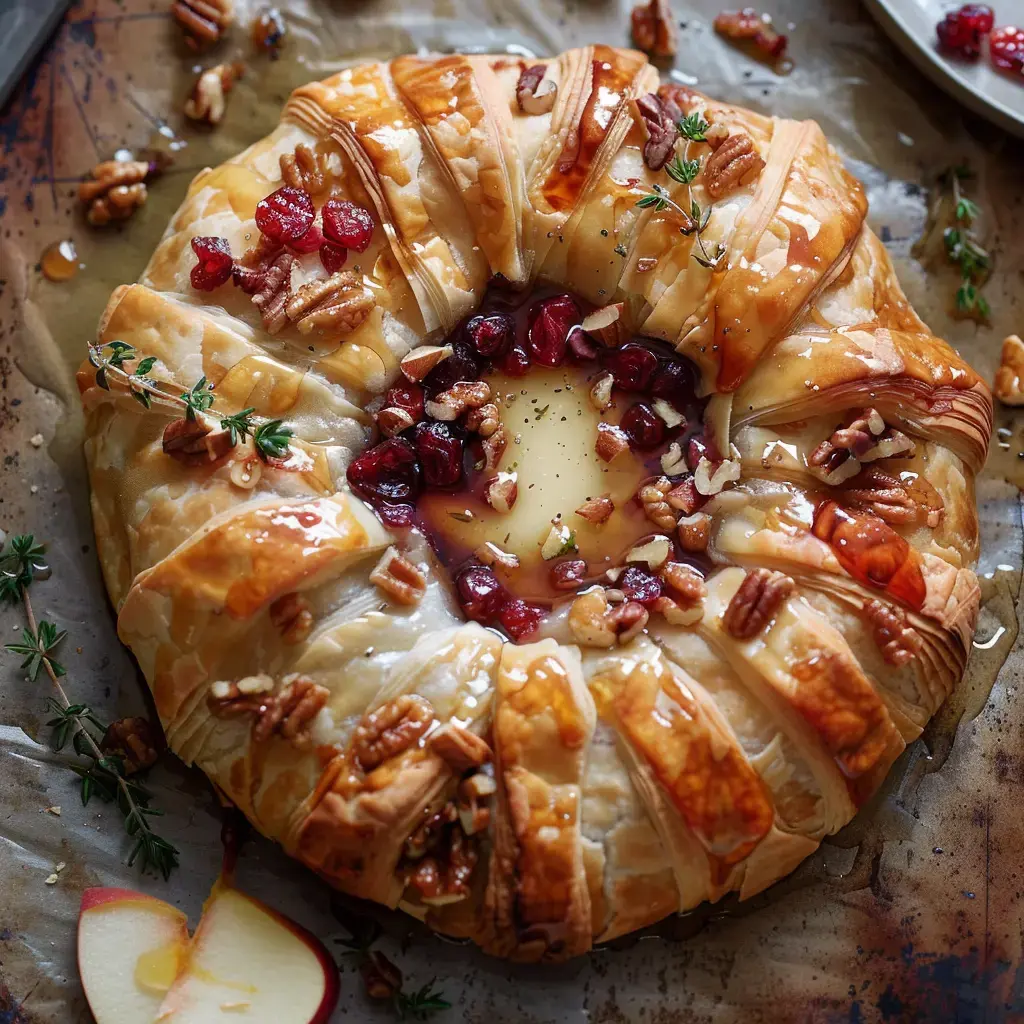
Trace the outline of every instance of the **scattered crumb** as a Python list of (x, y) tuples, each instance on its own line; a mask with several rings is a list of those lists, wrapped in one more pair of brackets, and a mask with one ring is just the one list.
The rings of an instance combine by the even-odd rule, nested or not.
[(59, 873), (66, 868), (66, 862), (58, 862), (55, 866), (55, 872)]
[(44, 436), (40, 433), (35, 433), (30, 439), (30, 444), (37, 448), (42, 446), (45, 442)]
[(55, 885), (58, 880), (58, 873), (51, 873), (44, 881), (44, 885)]
[(223, 1011), (241, 1011), (246, 1010), (251, 1007), (251, 1003), (247, 1001), (236, 1001), (232, 1002), (227, 1002), (220, 1004), (220, 1009)]
[(45, 808), (46, 812), (58, 817), (61, 816), (61, 808), (59, 805), (56, 805)]
[(31, 485), (29, 489), (31, 494), (37, 494), (39, 489), (37, 485)]

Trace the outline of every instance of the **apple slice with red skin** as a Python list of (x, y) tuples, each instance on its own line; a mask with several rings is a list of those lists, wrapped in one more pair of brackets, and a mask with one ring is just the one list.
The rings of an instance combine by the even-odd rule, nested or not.
[(144, 894), (121, 888), (100, 887), (87, 889), (83, 894), (78, 925), (78, 964), (83, 987), (92, 1012), (99, 1024), (140, 1024), (153, 1021), (165, 996), (186, 959), (190, 940), (186, 915), (169, 904)]
[(258, 901), (230, 887), (218, 884), (208, 899), (189, 951), (188, 961), (164, 999), (155, 1019), (160, 1024), (205, 1024), (242, 1019), (248, 1024), (326, 1024), (337, 1001), (339, 989), (338, 968), (323, 944), (308, 931)]

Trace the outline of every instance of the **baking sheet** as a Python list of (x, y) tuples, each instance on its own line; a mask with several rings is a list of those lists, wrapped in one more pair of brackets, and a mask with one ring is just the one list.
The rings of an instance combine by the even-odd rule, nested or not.
[[(1015, 703), (1022, 665), (1016, 643), (1023, 540), (1017, 480), (1024, 479), (1024, 422), (1000, 408), (996, 423), (1006, 431), (979, 486), (985, 605), (967, 681), (925, 736), (906, 753), (871, 806), (789, 878), (753, 901), (709, 907), (560, 967), (510, 966), (429, 934), (405, 916), (374, 911), (387, 930), (381, 948), (400, 964), (412, 988), (435, 977), (454, 1007), (437, 1020), (481, 1022), (726, 1022), (847, 1021), (1006, 1022), (1024, 1020), (1021, 855), (1023, 847), (1024, 719)], [(547, 52), (590, 41), (627, 44), (628, 3), (510, 0), (295, 3), (285, 12), (290, 32), (281, 61), (251, 58), (243, 2), (235, 34), (214, 59), (244, 54), (251, 70), (229, 99), (227, 120), (214, 132), (188, 128), (179, 114), (196, 66), (215, 62), (185, 50), (163, 0), (82, 0), (0, 121), (0, 529), (32, 532), (49, 543), (54, 578), (33, 588), (37, 613), (70, 630), (65, 653), (73, 693), (108, 719), (144, 708), (143, 689), (130, 658), (119, 646), (94, 557), (73, 373), (111, 288), (138, 275), (195, 171), (231, 155), (270, 129), (291, 87), (353, 61), (422, 49), (505, 49)], [(709, 28), (718, 4), (672, 2), (682, 27), (675, 73), (716, 95), (788, 117), (816, 117), (869, 189), (872, 224), (888, 242), (911, 300), (931, 324), (991, 379), (1003, 335), (1023, 326), (1019, 299), (1024, 268), (1021, 149), (929, 87), (882, 37), (854, 0), (779, 0), (770, 10), (791, 39), (792, 72), (782, 77), (722, 43)], [(220, 810), (202, 776), (166, 755), (150, 777), (163, 832), (181, 849), (181, 866), (168, 883), (124, 866), (128, 845), (117, 812), (103, 805), (80, 806), (73, 776), (46, 746), (45, 682), (24, 682), (13, 657), (0, 657), (0, 1021), (88, 1021), (74, 963), (74, 925), (81, 889), (98, 883), (142, 889), (182, 907), (194, 923), (220, 863)], [(987, 290), (994, 321), (984, 329), (949, 317), (954, 271), (919, 266), (909, 253), (928, 212), (927, 183), (945, 166), (966, 161), (978, 172), (970, 191), (989, 216), (982, 229), (998, 256)], [(148, 145), (173, 153), (176, 163), (152, 188), (150, 201), (130, 223), (106, 232), (88, 230), (74, 206), (74, 182), (99, 159)], [(238, 872), (242, 887), (289, 914), (333, 945), (356, 904), (338, 896), (258, 837), (244, 845)], [(70, 285), (43, 280), (36, 265), (46, 244), (71, 237), (85, 266)], [(345, 964), (337, 1019), (388, 1020), (391, 1012), (366, 1000), (358, 974)], [(20, 611), (0, 608), (0, 638), (21, 630)], [(43, 882), (60, 860), (67, 864), (54, 887)]]

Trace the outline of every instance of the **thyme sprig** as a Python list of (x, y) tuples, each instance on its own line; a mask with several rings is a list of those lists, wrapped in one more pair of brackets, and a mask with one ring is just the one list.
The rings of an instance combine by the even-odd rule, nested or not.
[[(190, 388), (183, 392), (169, 384), (155, 380), (147, 376), (157, 361), (155, 356), (139, 357), (134, 347), (124, 342), (115, 340), (104, 345), (90, 345), (89, 362), (97, 368), (96, 384), (109, 391), (111, 375), (127, 387), (129, 393), (147, 409), (151, 408), (153, 401), (183, 411), (186, 419), (193, 421), (210, 410), (215, 402), (214, 387), (204, 375)], [(232, 447), (251, 436), (258, 455), (264, 460), (286, 458), (294, 431), (279, 419), (254, 423), (255, 407), (249, 407), (238, 412), (218, 417), (221, 428), (228, 431)], [(126, 367), (125, 363), (139, 359), (133, 370)]]
[(117, 755), (103, 752), (101, 745), (106, 729), (89, 705), (71, 702), (61, 679), (67, 677), (66, 668), (54, 658), (55, 649), (66, 639), (67, 633), (46, 620), (36, 620), (29, 589), (33, 582), (49, 572), (43, 560), (45, 545), (37, 543), (31, 534), (14, 536), (0, 554), (0, 598), (23, 606), (27, 622), (21, 641), (4, 645), (5, 649), (24, 658), (21, 665), (30, 680), (35, 680), (41, 668), (48, 675), (57, 695), (46, 698), (47, 710), (54, 716), (46, 723), (52, 730), (53, 748), (59, 752), (70, 742), (75, 753), (82, 761), (68, 766), (81, 780), (81, 800), (85, 806), (94, 794), (106, 802), (115, 802), (123, 815), (126, 832), (136, 840), (127, 860), (129, 867), (138, 861), (143, 871), (151, 867), (167, 878), (178, 862), (178, 850), (153, 830), (149, 819), (163, 813), (150, 805), (151, 795), (137, 780), (127, 778), (123, 759)]
[(944, 175), (952, 190), (954, 223), (943, 230), (943, 241), (947, 259), (959, 269), (962, 281), (955, 294), (956, 309), (961, 313), (987, 320), (991, 312), (990, 305), (979, 289), (991, 270), (991, 256), (977, 241), (973, 226), (981, 211), (978, 205), (963, 193), (962, 180), (970, 176), (970, 171), (963, 167), (953, 167)]
[(699, 112), (693, 112), (676, 123), (676, 127), (684, 143), (683, 153), (675, 155), (665, 166), (665, 171), (670, 178), (686, 187), (689, 209), (675, 201), (666, 187), (656, 183), (646, 188), (648, 193), (635, 203), (637, 208), (652, 208), (656, 213), (671, 209), (683, 221), (679, 231), (685, 235), (695, 234), (695, 248), (699, 250), (691, 253), (694, 260), (704, 267), (713, 270), (717, 268), (726, 254), (726, 247), (718, 242), (713, 255), (706, 247), (703, 234), (712, 213), (713, 205), (702, 209), (692, 195), (692, 184), (700, 172), (701, 162), (700, 157), (690, 158), (689, 149), (691, 143), (706, 143), (706, 132), (710, 126)]

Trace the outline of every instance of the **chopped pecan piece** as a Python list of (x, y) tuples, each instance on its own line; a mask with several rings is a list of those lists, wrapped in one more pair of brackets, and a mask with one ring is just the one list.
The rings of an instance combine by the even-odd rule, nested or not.
[[(260, 233), (254, 245), (247, 248), (234, 266), (235, 284), (251, 296), (262, 284), (264, 274), (272, 261), (282, 252), (282, 245), (268, 236)], [(252, 274), (239, 274), (240, 269), (251, 270)]]
[(681, 548), (685, 551), (695, 553), (706, 551), (710, 540), (712, 521), (711, 517), (707, 513), (699, 512), (689, 516), (684, 516), (679, 519), (677, 526), (677, 534)]
[(1018, 335), (1010, 335), (1003, 342), (1001, 352), (1001, 361), (994, 379), (994, 392), (999, 401), (1006, 405), (1015, 406), (1024, 405), (1024, 343)]
[(663, 103), (655, 93), (649, 93), (637, 100), (637, 106), (648, 132), (648, 138), (643, 149), (643, 160), (647, 167), (653, 171), (660, 171), (673, 155), (679, 132), (675, 122), (668, 116)]
[(681, 446), (678, 442), (673, 441), (666, 452), (662, 455), (660, 460), (662, 471), (666, 476), (678, 476), (687, 472), (689, 467)]
[(602, 461), (610, 463), (617, 457), (629, 450), (629, 440), (622, 428), (602, 422), (598, 424), (595, 452)]
[(868, 407), (850, 416), (847, 423), (818, 445), (808, 457), (808, 465), (829, 485), (841, 483), (857, 474), (862, 463), (899, 456), (913, 457), (917, 446), (903, 433), (888, 427), (876, 409)]
[(795, 592), (795, 583), (791, 578), (780, 572), (762, 568), (748, 570), (743, 581), (732, 598), (722, 618), (725, 629), (736, 639), (748, 640), (760, 633), (774, 616), (784, 601)]
[(706, 188), (712, 198), (720, 198), (746, 178), (750, 178), (758, 174), (763, 170), (765, 163), (761, 156), (756, 152), (753, 141), (747, 133), (737, 133), (730, 135), (720, 143), (705, 163), (703, 175)]
[(401, 970), (379, 950), (368, 950), (360, 965), (360, 971), (367, 996), (371, 999), (381, 1001), (389, 1001), (394, 1000), (403, 987), (403, 976)]
[(608, 493), (597, 498), (589, 498), (575, 510), (575, 514), (587, 521), (596, 525), (604, 524), (616, 508)]
[(720, 493), (728, 484), (738, 481), (741, 476), (742, 467), (739, 458), (724, 459), (714, 464), (707, 456), (702, 456), (697, 465), (692, 478), (692, 483), (698, 494), (707, 497)]
[(461, 828), (456, 824), (447, 830), (444, 847), (435, 855), (426, 856), (419, 860), (407, 880), (408, 885), (418, 892), (423, 903), (438, 906), (466, 899), (470, 893), (469, 885), (477, 859), (476, 850)]
[(784, 54), (788, 41), (786, 36), (777, 32), (766, 17), (758, 14), (754, 8), (748, 7), (738, 11), (725, 11), (716, 16), (713, 25), (716, 32), (733, 41), (751, 41), (761, 52), (774, 59), (779, 58)]
[(147, 196), (146, 180), (153, 171), (151, 164), (145, 161), (122, 161), (112, 160), (99, 163), (91, 171), (91, 178), (82, 182), (78, 189), (78, 198), (87, 207), (86, 218), (92, 226), (103, 226), (113, 221), (126, 220), (139, 207), (145, 203)]
[(420, 346), (411, 350), (402, 358), (400, 366), (403, 373), (410, 381), (418, 382), (423, 380), (441, 361), (451, 356), (454, 350), (451, 345), (443, 346)]
[(426, 414), (434, 419), (446, 422), (453, 422), (470, 409), (480, 408), (490, 403), (491, 395), (491, 387), (484, 381), (459, 381), (446, 390), (439, 393), (431, 400), (426, 400), (425, 407)]
[(390, 546), (385, 552), (369, 576), (369, 580), (400, 605), (414, 605), (419, 603), (426, 591), (426, 577), (416, 565), (401, 555), (394, 546)]
[(263, 7), (257, 14), (252, 23), (250, 36), (253, 46), (257, 53), (266, 54), (272, 60), (276, 60), (287, 32), (287, 26), (278, 8), (274, 7)]
[(482, 440), (481, 445), (484, 455), (484, 471), (491, 472), (495, 471), (508, 445), (508, 434), (503, 424), (499, 423), (498, 428), (489, 436)]
[(262, 277), (257, 290), (252, 297), (253, 304), (259, 309), (264, 328), (271, 336), (279, 333), (287, 323), (288, 315), (286, 310), (291, 294), (291, 276), (296, 257), (289, 253), (282, 252), (274, 258), (262, 272)]
[(557, 92), (556, 82), (549, 79), (541, 85), (546, 72), (546, 65), (534, 65), (521, 71), (516, 88), (516, 99), (520, 110), (524, 113), (532, 115), (547, 113), (553, 108)]
[(375, 305), (373, 294), (362, 283), (359, 276), (349, 271), (340, 271), (323, 280), (309, 281), (300, 287), (286, 303), (286, 312), (289, 319), (295, 322), (301, 334), (310, 334), (314, 329), (337, 328), (346, 333), (354, 330), (366, 320)]
[(476, 433), (482, 438), (490, 437), (497, 431), (500, 425), (500, 414), (498, 408), (495, 404), (488, 402), (476, 408), (470, 408), (466, 413), (464, 423), (468, 430)]
[(375, 419), (380, 430), (387, 437), (394, 437), (413, 426), (415, 422), (411, 414), (403, 408), (397, 407), (385, 407), (375, 414)]
[(220, 64), (201, 72), (194, 85), (191, 93), (184, 106), (184, 114), (191, 120), (214, 126), (220, 123), (226, 110), (226, 97), (233, 87), (234, 83), (243, 74), (244, 66), (240, 63)]
[(517, 473), (513, 472), (509, 473), (500, 472), (486, 482), (484, 492), (484, 499), (490, 507), (500, 514), (506, 514), (511, 511), (518, 497)]
[(596, 379), (589, 392), (591, 404), (599, 411), (605, 411), (612, 406), (612, 393), (614, 382), (613, 374), (605, 372)]
[(196, 467), (216, 462), (225, 456), (233, 447), (229, 431), (222, 429), (214, 429), (206, 419), (182, 417), (168, 423), (163, 432), (162, 439), (162, 451), (188, 467)]
[(923, 647), (923, 640), (919, 633), (908, 624), (906, 613), (898, 607), (873, 599), (864, 606), (864, 614), (872, 628), (873, 638), (885, 661), (895, 666), (906, 664)]
[(588, 314), (581, 323), (582, 330), (596, 339), (607, 348), (617, 347), (627, 341), (631, 335), (626, 319), (624, 302), (617, 302), (599, 308)]
[(573, 602), (568, 615), (568, 626), (576, 642), (582, 646), (604, 648), (627, 643), (642, 631), (648, 620), (647, 610), (639, 602), (629, 601), (611, 606), (609, 600), (609, 592), (602, 588), (597, 587), (577, 597)]
[(449, 722), (433, 732), (428, 739), (428, 746), (444, 760), (452, 770), (460, 774), (472, 768), (476, 768), (493, 760), (493, 752), (484, 739), (455, 722)]
[(171, 14), (186, 33), (188, 43), (194, 49), (217, 42), (233, 20), (234, 8), (233, 0), (174, 0), (171, 5)]
[(281, 634), (284, 644), (293, 645), (303, 642), (309, 635), (315, 621), (308, 601), (296, 592), (290, 592), (273, 601), (268, 609), (271, 622)]
[(696, 569), (684, 563), (668, 562), (659, 574), (663, 582), (666, 593), (654, 603), (654, 610), (663, 615), (669, 623), (677, 625), (691, 625), (702, 619), (704, 612), (704, 602), (707, 592), (703, 577)]
[(111, 723), (107, 729), (100, 744), (103, 753), (121, 758), (125, 775), (132, 775), (147, 769), (155, 763), (162, 745), (158, 733), (145, 717), (127, 717), (118, 719)]
[(305, 190), (311, 195), (318, 195), (326, 189), (328, 181), (327, 157), (307, 144), (299, 143), (292, 154), (282, 154), (279, 159), (282, 178), (287, 185)]
[(637, 496), (648, 519), (661, 529), (670, 531), (676, 528), (677, 516), (672, 507), (666, 500), (666, 496), (672, 489), (672, 485), (667, 477), (661, 477), (656, 480), (641, 487)]
[(486, 801), (495, 794), (497, 787), (494, 779), (483, 771), (479, 771), (461, 780), (457, 793), (457, 807), (460, 823), (464, 832), (468, 836), (474, 835), (487, 827), (490, 820), (490, 809)]
[(640, 4), (631, 11), (631, 24), (633, 41), (638, 48), (655, 58), (671, 58), (676, 55), (677, 39), (676, 27), (668, 0), (651, 0), (646, 4)]
[(363, 770), (369, 772), (391, 758), (404, 752), (420, 740), (434, 721), (433, 707), (427, 700), (415, 694), (402, 694), (369, 713), (357, 728), (353, 740), (353, 755)]
[(299, 674), (289, 674), (282, 679), (282, 690), (268, 697), (260, 709), (253, 731), (255, 742), (264, 742), (276, 733), (299, 749), (308, 749), (313, 741), (308, 731), (313, 720), (325, 706), (330, 695), (328, 689)]

